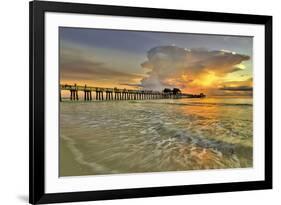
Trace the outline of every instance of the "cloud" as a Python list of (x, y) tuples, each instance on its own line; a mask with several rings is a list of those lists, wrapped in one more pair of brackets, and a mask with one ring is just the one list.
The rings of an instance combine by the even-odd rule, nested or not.
[(251, 78), (249, 78), (243, 81), (233, 81), (225, 82), (220, 85), (219, 86), (217, 91), (214, 92), (218, 95), (252, 95), (253, 93), (253, 79)]
[(236, 86), (234, 87), (224, 87), (219, 89), (221, 90), (236, 91), (251, 91), (254, 89), (252, 87), (248, 86)]
[(230, 73), (237, 72), (244, 69), (241, 63), (250, 59), (250, 57), (248, 56), (225, 50), (216, 50), (212, 51), (200, 48), (201, 49), (192, 49), (182, 48), (175, 46), (160, 46), (150, 49), (147, 53), (147, 60), (141, 64), (142, 67), (151, 70), (147, 73), (148, 77), (142, 79), (141, 83), (145, 88), (154, 89), (162, 89), (167, 86), (172, 87), (177, 86), (181, 88), (205, 87), (215, 86), (216, 83), (220, 83), (220, 79)]
[(92, 62), (86, 62), (79, 59), (75, 61), (70, 63), (62, 63), (60, 67), (61, 77), (69, 80), (74, 79), (88, 80), (92, 79), (93, 80), (101, 78), (110, 80), (115, 79), (119, 79), (138, 78), (142, 77), (141, 75), (122, 72), (123, 71), (118, 71), (107, 67), (105, 63), (90, 61)]
[(144, 86), (141, 85), (143, 84), (137, 83), (120, 83), (120, 85), (125, 86), (133, 87), (133, 88), (137, 89)]
[(243, 70), (244, 69), (242, 69), (238, 67), (234, 67), (233, 69), (228, 72), (230, 73), (235, 72)]
[(118, 84), (120, 82), (128, 82), (128, 79), (132, 80), (139, 79), (143, 78), (144, 75), (127, 72), (120, 70), (116, 67), (113, 68), (108, 65), (97, 58), (92, 50), (86, 48), (82, 48), (77, 45), (67, 44), (69, 43), (65, 43), (61, 45), (60, 56), (60, 76), (61, 80), (66, 81), (78, 81), (76, 80), (88, 82), (90, 81), (95, 82), (101, 81), (110, 84), (114, 83)]

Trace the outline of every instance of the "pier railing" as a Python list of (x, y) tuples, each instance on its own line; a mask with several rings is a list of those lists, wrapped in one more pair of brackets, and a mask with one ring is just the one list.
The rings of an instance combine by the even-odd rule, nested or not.
[[(61, 91), (65, 90), (70, 91), (70, 94), (69, 99), (73, 101), (75, 100), (79, 100), (80, 97), (79, 94), (81, 92), (83, 93), (83, 97), (85, 101), (100, 100), (140, 100), (159, 99), (172, 98), (177, 99), (177, 98), (197, 96), (200, 97), (201, 93), (200, 95), (194, 95), (178, 93), (168, 92), (164, 92), (149, 90), (135, 90), (129, 89), (109, 88), (95, 87), (84, 85), (84, 86), (73, 84), (75, 85), (61, 84), (60, 85), (60, 91), (59, 93), (60, 97), (60, 101), (62, 101), (62, 98)], [(94, 95), (91, 94), (95, 92), (95, 98), (94, 100)]]

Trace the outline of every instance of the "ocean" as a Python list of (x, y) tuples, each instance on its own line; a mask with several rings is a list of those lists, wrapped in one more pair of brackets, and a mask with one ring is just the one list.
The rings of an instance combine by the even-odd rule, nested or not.
[(67, 176), (132, 173), (197, 170), (253, 167), (253, 115), (252, 97), (208, 97), (206, 98), (195, 98), (119, 101), (69, 102), (60, 102), (60, 167), (59, 176)]

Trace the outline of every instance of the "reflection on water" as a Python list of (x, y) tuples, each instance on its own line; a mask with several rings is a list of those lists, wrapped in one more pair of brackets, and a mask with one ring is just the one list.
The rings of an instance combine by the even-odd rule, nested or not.
[[(95, 174), (126, 173), (189, 170), (252, 167), (252, 98), (206, 98), (204, 99), (173, 99), (140, 101), (82, 102), (61, 102), (60, 107), (60, 176), (72, 175)], [(61, 151), (66, 149), (71, 151)]]

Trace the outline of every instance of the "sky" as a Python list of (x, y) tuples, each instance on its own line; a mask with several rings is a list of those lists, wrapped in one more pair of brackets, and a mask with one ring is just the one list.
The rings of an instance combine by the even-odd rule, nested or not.
[(99, 29), (59, 27), (60, 56), (59, 60), (60, 68), (60, 84), (74, 84), (113, 88), (113, 87), (131, 89), (162, 90), (165, 88), (179, 88), (182, 92), (195, 94), (202, 93), (209, 95), (225, 95), (238, 96), (243, 95), (248, 96), (252, 95), (252, 54), (253, 41), (252, 37), (198, 34), (138, 31)]

